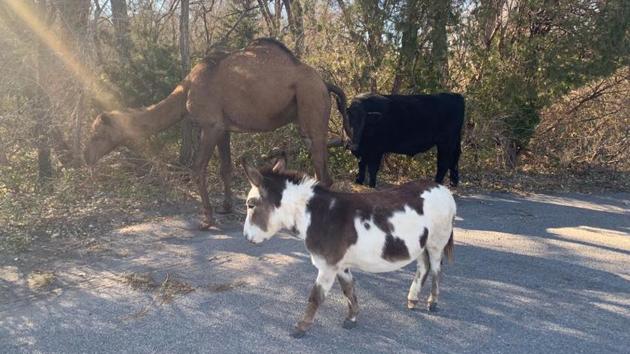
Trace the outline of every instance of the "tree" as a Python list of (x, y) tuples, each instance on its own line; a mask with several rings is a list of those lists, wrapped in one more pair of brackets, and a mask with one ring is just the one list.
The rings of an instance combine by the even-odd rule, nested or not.
[[(188, 74), (191, 68), (190, 61), (190, 40), (189, 17), (189, 0), (181, 0), (180, 7), (180, 13), (179, 30), (180, 34), (179, 39), (179, 45), (181, 60), (182, 79)], [(195, 149), (195, 139), (193, 139), (197, 132), (193, 127), (192, 121), (187, 117), (185, 117), (181, 125), (181, 143), (179, 159), (179, 163), (183, 165), (189, 166), (192, 161), (193, 152)]]
[(117, 46), (116, 47), (120, 56), (123, 61), (128, 62), (131, 60), (131, 41), (130, 36), (128, 10), (126, 0), (110, 0), (112, 15), (112, 21), (115, 33)]

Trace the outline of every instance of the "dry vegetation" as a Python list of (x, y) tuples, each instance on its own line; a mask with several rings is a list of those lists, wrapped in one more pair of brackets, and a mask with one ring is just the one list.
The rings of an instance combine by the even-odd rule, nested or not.
[[(517, 191), (573, 191), (630, 190), (629, 113), (628, 8), (623, 0), (537, 1), (506, 0), (490, 1), (385, 0), (376, 2), (337, 0), (201, 1), (163, 0), (7, 0), (0, 3), (0, 149), (0, 252), (26, 250), (34, 240), (89, 239), (114, 228), (162, 213), (195, 213), (196, 194), (188, 176), (186, 146), (194, 146), (194, 134), (187, 136), (180, 125), (109, 155), (93, 172), (82, 166), (81, 149), (94, 116), (105, 109), (150, 105), (166, 96), (188, 69), (214, 49), (236, 50), (255, 37), (269, 36), (281, 39), (326, 79), (341, 85), (350, 98), (364, 91), (411, 93), (453, 91), (465, 94), (467, 110), (461, 166), (462, 192), (492, 190)], [(260, 163), (273, 148), (291, 148), (290, 167), (311, 171), (310, 159), (295, 127), (288, 126), (271, 133), (240, 135), (232, 139), (234, 161), (243, 156)], [(393, 184), (434, 175), (435, 155), (433, 151), (411, 158), (390, 155), (384, 162), (382, 184)], [(348, 152), (338, 148), (331, 149), (330, 166), (336, 189), (363, 190), (351, 185), (357, 164)], [(208, 171), (213, 196), (221, 190), (214, 159)], [(331, 136), (342, 131), (338, 115), (330, 123)], [(236, 192), (247, 188), (237, 171)], [(239, 221), (238, 215), (225, 218), (225, 222)], [(181, 10), (187, 4), (188, 16)]]

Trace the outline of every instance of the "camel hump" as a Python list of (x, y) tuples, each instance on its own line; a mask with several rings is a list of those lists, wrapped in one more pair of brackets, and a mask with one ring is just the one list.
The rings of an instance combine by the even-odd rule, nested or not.
[(204, 63), (211, 67), (215, 66), (228, 56), (230, 55), (230, 52), (224, 50), (216, 49), (215, 49), (206, 55), (204, 59)]
[(301, 62), (289, 48), (283, 43), (276, 39), (267, 37), (261, 37), (263, 38), (258, 38), (252, 41), (247, 47), (260, 46), (274, 46), (280, 49), (286, 53), (291, 59), (295, 64), (300, 64)]

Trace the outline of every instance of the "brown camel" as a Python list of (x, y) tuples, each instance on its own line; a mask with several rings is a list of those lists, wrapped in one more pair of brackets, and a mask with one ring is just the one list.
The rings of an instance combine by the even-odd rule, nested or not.
[(130, 144), (134, 141), (168, 128), (188, 115), (201, 129), (200, 148), (194, 160), (193, 167), (204, 209), (206, 227), (213, 225), (213, 214), (208, 195), (206, 174), (208, 162), (216, 145), (219, 153), (220, 163), (220, 173), (224, 186), (223, 212), (231, 212), (231, 195), (232, 164), (230, 153), (230, 132), (256, 132), (271, 131), (292, 122), (298, 122), (299, 131), (311, 153), (316, 176), (325, 185), (333, 184), (327, 170), (327, 135), (330, 112), (330, 92), (335, 94), (338, 108), (342, 115), (344, 128), (348, 125), (346, 111), (346, 97), (339, 87), (324, 82), (313, 68), (299, 61), (285, 45), (273, 39), (262, 38), (254, 41), (244, 49), (231, 54), (220, 53), (195, 66), (187, 77), (163, 100), (145, 109), (109, 112), (100, 114), (94, 121), (91, 134), (84, 152), (86, 163), (91, 165), (118, 146)]

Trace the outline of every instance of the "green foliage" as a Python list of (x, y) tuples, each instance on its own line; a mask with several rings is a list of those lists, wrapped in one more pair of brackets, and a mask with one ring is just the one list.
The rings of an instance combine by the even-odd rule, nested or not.
[(108, 63), (104, 70), (109, 80), (116, 87), (126, 107), (140, 107), (152, 104), (162, 99), (168, 95), (182, 78), (181, 68), (178, 57), (178, 50), (176, 46), (148, 41), (139, 41), (133, 48), (130, 60), (115, 60)]

